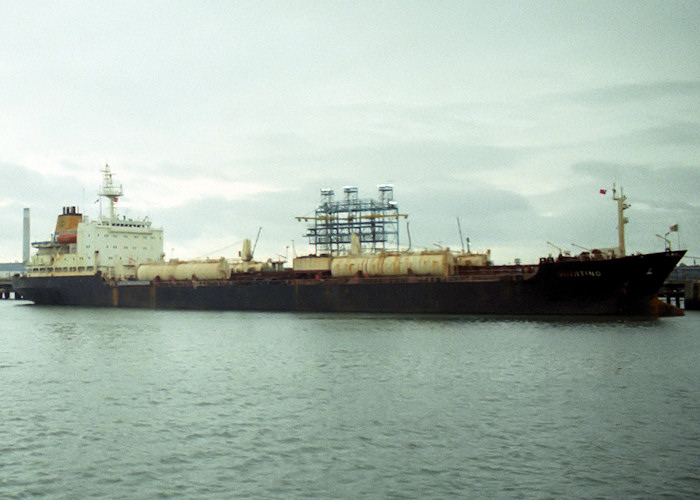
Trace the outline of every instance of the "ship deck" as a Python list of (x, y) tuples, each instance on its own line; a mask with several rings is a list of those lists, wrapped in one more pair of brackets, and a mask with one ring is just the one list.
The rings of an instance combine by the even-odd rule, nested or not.
[[(227, 286), (268, 283), (289, 285), (310, 286), (321, 284), (418, 283), (442, 282), (447, 283), (507, 281), (518, 281), (530, 279), (536, 275), (539, 267), (534, 264), (524, 266), (493, 266), (470, 269), (462, 269), (459, 274), (444, 276), (417, 276), (413, 275), (399, 276), (369, 276), (335, 277), (327, 275), (319, 275), (314, 277), (294, 275), (289, 273), (261, 273), (233, 275), (229, 280), (190, 280), (154, 281), (153, 285), (161, 287), (174, 287)], [(145, 285), (151, 282), (133, 281), (122, 281), (117, 284), (123, 286)]]

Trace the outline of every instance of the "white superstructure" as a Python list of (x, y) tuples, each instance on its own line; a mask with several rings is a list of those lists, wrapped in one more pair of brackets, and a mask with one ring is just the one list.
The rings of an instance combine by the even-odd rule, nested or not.
[(77, 211), (75, 207), (65, 207), (62, 214), (58, 216), (56, 229), (50, 241), (33, 243), (38, 250), (37, 254), (32, 256), (27, 267), (29, 276), (48, 276), (85, 275), (94, 274), (99, 271), (104, 276), (118, 280), (134, 278), (139, 264), (158, 262), (163, 260), (163, 228), (154, 228), (148, 218), (136, 220), (115, 214), (115, 204), (123, 192), (121, 186), (114, 186), (111, 170), (107, 164), (103, 170), (103, 184), (99, 194), (109, 200), (109, 214), (96, 220), (91, 220)]

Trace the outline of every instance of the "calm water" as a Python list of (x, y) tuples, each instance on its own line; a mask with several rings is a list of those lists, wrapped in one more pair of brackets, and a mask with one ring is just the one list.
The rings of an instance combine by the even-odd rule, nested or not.
[(183, 312), (40, 307), (0, 300), (0, 497), (223, 498), (432, 498), (697, 497), (700, 491), (700, 314), (654, 321), (558, 321), (358, 315)]

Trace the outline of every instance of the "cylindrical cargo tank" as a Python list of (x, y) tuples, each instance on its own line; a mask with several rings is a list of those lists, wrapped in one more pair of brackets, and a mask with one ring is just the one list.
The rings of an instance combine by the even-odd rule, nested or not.
[(380, 253), (372, 255), (365, 256), (364, 260), (363, 269), (364, 273), (370, 276), (377, 276), (386, 275), (385, 266), (387, 255), (385, 252), (380, 252)]
[(151, 281), (158, 278), (162, 281), (168, 281), (173, 279), (176, 265), (170, 264), (143, 264), (138, 266), (136, 274), (138, 280), (145, 281)]
[(293, 259), (293, 270), (299, 272), (327, 272), (331, 270), (331, 264), (332, 258), (329, 256), (305, 256), (301, 257), (297, 257)]
[(366, 262), (367, 258), (363, 257), (346, 256), (344, 257), (333, 258), (331, 265), (331, 272), (332, 276), (343, 277), (347, 277), (355, 275), (358, 271), (365, 275)]
[(177, 280), (189, 280), (193, 279), (202, 280), (216, 280), (227, 279), (229, 275), (229, 269), (225, 259), (214, 261), (203, 261), (181, 262), (176, 261), (166, 264), (143, 264), (138, 267), (136, 275), (138, 280), (151, 281), (158, 278), (162, 281)]
[(230, 270), (232, 274), (259, 272), (268, 271), (272, 270), (271, 260), (265, 261), (267, 262), (251, 261), (235, 262), (230, 265)]
[(191, 279), (204, 280), (220, 280), (227, 279), (229, 275), (229, 270), (228, 265), (223, 258), (217, 261), (197, 262), (198, 261), (180, 263), (176, 266), (173, 277), (177, 280), (187, 280)]
[(454, 256), (448, 252), (426, 252), (420, 254), (402, 255), (398, 255), (385, 258), (383, 267), (386, 274), (407, 275), (409, 271), (416, 275), (439, 276), (446, 276), (453, 274), (454, 264)]
[(357, 257), (349, 256), (334, 258), (331, 265), (331, 272), (333, 276), (344, 277), (352, 276), (359, 272), (364, 275), (373, 276), (400, 276), (410, 274), (432, 276), (447, 276), (454, 273), (454, 256), (449, 252), (426, 252), (413, 254), (395, 254), (381, 253), (371, 256)]

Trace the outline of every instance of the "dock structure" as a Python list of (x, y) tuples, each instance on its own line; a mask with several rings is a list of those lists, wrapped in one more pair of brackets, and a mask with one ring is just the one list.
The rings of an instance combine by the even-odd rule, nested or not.
[(0, 300), (9, 299), (20, 299), (22, 298), (20, 294), (14, 291), (12, 282), (12, 278), (0, 278)]
[(680, 281), (670, 280), (664, 283), (658, 294), (659, 298), (669, 304), (688, 310), (700, 310), (700, 280), (690, 280)]
[(695, 282), (686, 283), (685, 296), (685, 309), (690, 310), (700, 310), (700, 280), (693, 281)]
[(12, 285), (12, 280), (10, 279), (0, 278), (0, 299), (7, 299), (15, 297), (16, 299)]
[(0, 263), (0, 299), (8, 299), (12, 298), (19, 299), (22, 297), (14, 291), (12, 281), (13, 283), (13, 275), (25, 272), (25, 269), (23, 265), (19, 263)]
[(688, 265), (682, 263), (674, 269), (658, 293), (659, 298), (670, 304), (689, 310), (700, 310), (700, 266), (695, 264)]

